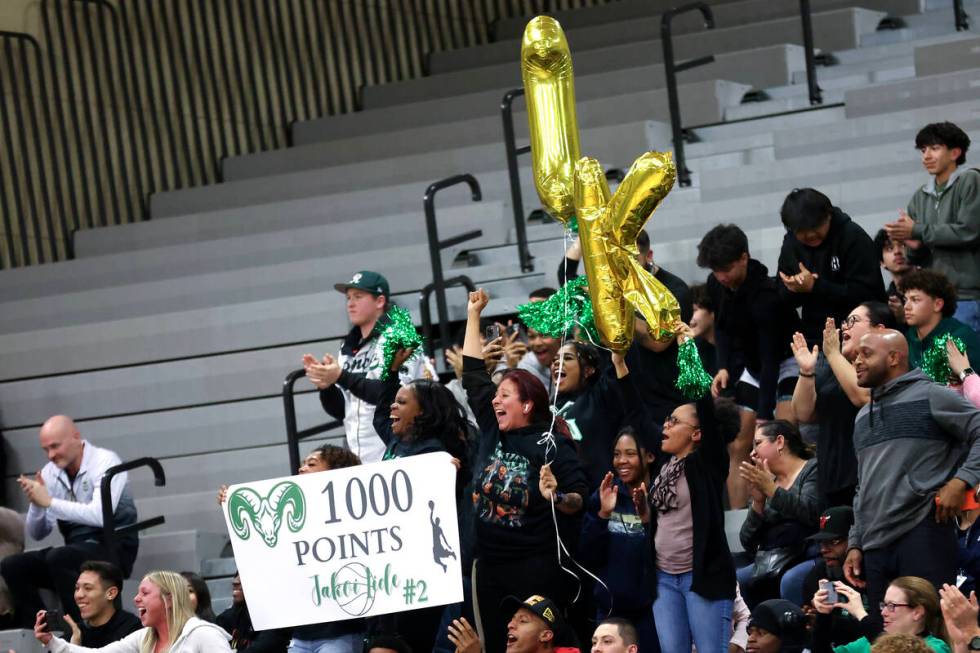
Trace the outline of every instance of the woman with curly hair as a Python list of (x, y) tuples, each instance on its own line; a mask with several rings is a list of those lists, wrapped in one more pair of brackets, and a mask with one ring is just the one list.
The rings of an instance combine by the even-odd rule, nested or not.
[(624, 409), (619, 378), (623, 362), (614, 362), (608, 353), (587, 342), (569, 341), (562, 346), (552, 365), (552, 384), (557, 390), (556, 402), (557, 414), (565, 420), (571, 434), (577, 444), (579, 458), (586, 472), (591, 491), (598, 488), (606, 474), (611, 469), (609, 453), (616, 443), (620, 429), (626, 424), (626, 413)]

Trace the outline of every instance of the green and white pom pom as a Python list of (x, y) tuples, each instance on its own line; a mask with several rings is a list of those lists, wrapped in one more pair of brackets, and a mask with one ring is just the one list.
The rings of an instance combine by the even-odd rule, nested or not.
[(574, 327), (579, 326), (583, 328), (592, 342), (599, 343), (599, 338), (595, 323), (592, 303), (586, 289), (587, 277), (583, 275), (568, 281), (553, 295), (545, 301), (526, 303), (518, 306), (518, 316), (522, 323), (538, 332), (551, 337), (560, 338)]
[(678, 347), (677, 361), (679, 373), (674, 386), (688, 399), (694, 401), (701, 399), (710, 389), (712, 378), (705, 370), (695, 343), (693, 339), (688, 339)]
[(422, 337), (416, 330), (411, 318), (410, 314), (407, 310), (393, 305), (387, 314), (388, 322), (379, 336), (379, 342), (381, 354), (381, 364), (380, 379), (384, 380), (388, 378), (391, 366), (397, 352), (402, 349), (415, 349), (412, 358), (418, 355), (423, 341)]
[(945, 334), (934, 339), (931, 345), (923, 354), (921, 368), (926, 375), (936, 382), (946, 384), (954, 376), (949, 364), (946, 348), (946, 344), (949, 340), (953, 341), (960, 352), (966, 353), (966, 347), (963, 341), (959, 338), (954, 337), (949, 334)]

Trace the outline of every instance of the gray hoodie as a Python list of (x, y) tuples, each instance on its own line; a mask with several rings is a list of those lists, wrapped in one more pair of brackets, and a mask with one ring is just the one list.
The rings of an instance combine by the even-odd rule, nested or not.
[(873, 390), (870, 403), (861, 408), (855, 420), (854, 443), (858, 466), (858, 489), (854, 504), (855, 523), (849, 534), (849, 548), (871, 550), (884, 547), (899, 539), (927, 517), (934, 506), (937, 491), (954, 476), (974, 488), (980, 481), (980, 411), (961, 396), (944, 386), (935, 383), (917, 368)]

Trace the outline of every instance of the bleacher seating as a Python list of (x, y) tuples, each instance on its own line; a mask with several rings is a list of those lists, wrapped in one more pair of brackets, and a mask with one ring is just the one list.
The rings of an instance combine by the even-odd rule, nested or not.
[[(442, 177), (469, 171), (482, 183), (484, 201), (474, 204), (461, 188), (440, 193), (438, 213), (442, 238), (480, 227), (483, 237), (443, 251), (443, 263), (489, 289), (495, 314), (511, 313), (532, 288), (551, 284), (566, 243), (557, 223), (533, 223), (527, 228), (536, 271), (523, 274), (518, 265), (499, 113), (502, 92), (519, 85), (518, 54), (522, 21), (503, 21), (497, 26), (498, 44), (432, 55), (430, 77), (364, 89), (364, 111), (295, 124), (292, 148), (227, 159), (223, 164), (224, 184), (152, 195), (151, 221), (82, 231), (76, 235), (77, 260), (0, 272), (0, 415), (8, 449), (7, 490), (17, 509), (26, 509), (14, 479), (43, 465), (36, 429), (47, 415), (63, 412), (76, 418), (84, 435), (127, 458), (151, 454), (162, 461), (171, 482), (161, 490), (138, 472), (131, 481), (143, 515), (166, 514), (165, 526), (145, 532), (134, 577), (152, 567), (194, 569), (221, 554), (228, 540), (214, 498), (217, 485), (288, 473), (280, 384), (304, 353), (334, 352), (348, 327), (340, 296), (331, 287), (357, 269), (374, 268), (388, 275), (395, 299), (419, 320), (417, 292), (431, 280), (421, 201), (426, 185)], [(826, 104), (809, 108), (796, 4), (755, 0), (714, 0), (717, 28), (708, 38), (691, 15), (675, 23), (678, 58), (716, 54), (717, 63), (680, 74), (682, 114), (696, 140), (686, 146), (694, 186), (675, 189), (650, 222), (656, 262), (691, 282), (706, 277), (694, 264), (696, 242), (707, 229), (721, 221), (738, 223), (749, 235), (753, 255), (773, 269), (783, 234), (777, 210), (790, 188), (815, 185), (871, 232), (902, 208), (924, 176), (911, 142), (920, 125), (940, 118), (955, 121), (969, 132), (980, 126), (980, 72), (976, 40), (954, 30), (950, 0), (813, 0), (816, 45), (838, 63), (817, 69)], [(623, 0), (563, 17), (576, 64), (583, 151), (610, 167), (627, 167), (644, 149), (671, 149), (656, 3)], [(301, 382), (298, 410), (302, 426), (325, 418), (310, 385)], [(208, 562), (218, 608), (227, 604), (228, 562)], [(526, 156), (520, 168), (526, 210), (536, 205)], [(451, 320), (464, 318), (463, 292), (449, 290)], [(876, 31), (885, 16), (901, 16), (903, 28)], [(741, 103), (749, 90), (765, 91), (763, 102)], [(521, 107), (515, 115), (520, 140), (527, 131)], [(954, 41), (961, 55), (938, 56)], [(980, 16), (980, 2), (967, 0), (967, 10)], [(316, 440), (338, 439), (337, 429)]]

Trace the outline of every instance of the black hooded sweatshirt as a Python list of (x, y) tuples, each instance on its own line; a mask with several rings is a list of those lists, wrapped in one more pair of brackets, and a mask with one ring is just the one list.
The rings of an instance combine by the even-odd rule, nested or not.
[[(749, 259), (745, 280), (734, 292), (723, 286), (710, 274), (707, 280), (707, 290), (717, 306), (716, 323), (717, 362), (719, 369), (727, 369), (731, 375), (743, 366), (760, 382), (759, 402), (755, 409), (759, 418), (772, 420), (776, 398), (779, 367), (782, 360), (792, 356), (790, 345), (793, 333), (801, 329), (800, 320), (795, 310), (781, 301), (779, 287), (784, 284), (769, 276), (767, 267), (755, 259)], [(737, 378), (729, 378), (733, 385)]]
[(780, 280), (780, 293), (784, 302), (793, 307), (802, 307), (803, 332), (809, 346), (817, 344), (822, 346), (824, 325), (827, 317), (833, 317), (838, 326), (856, 306), (865, 301), (886, 301), (885, 289), (879, 267), (880, 253), (876, 249), (870, 236), (844, 212), (835, 206), (831, 213), (831, 225), (827, 236), (818, 247), (809, 247), (799, 242), (792, 232), (787, 231), (782, 244), (778, 265), (779, 271), (790, 276), (800, 273), (799, 262), (818, 277), (810, 293), (790, 292)]

